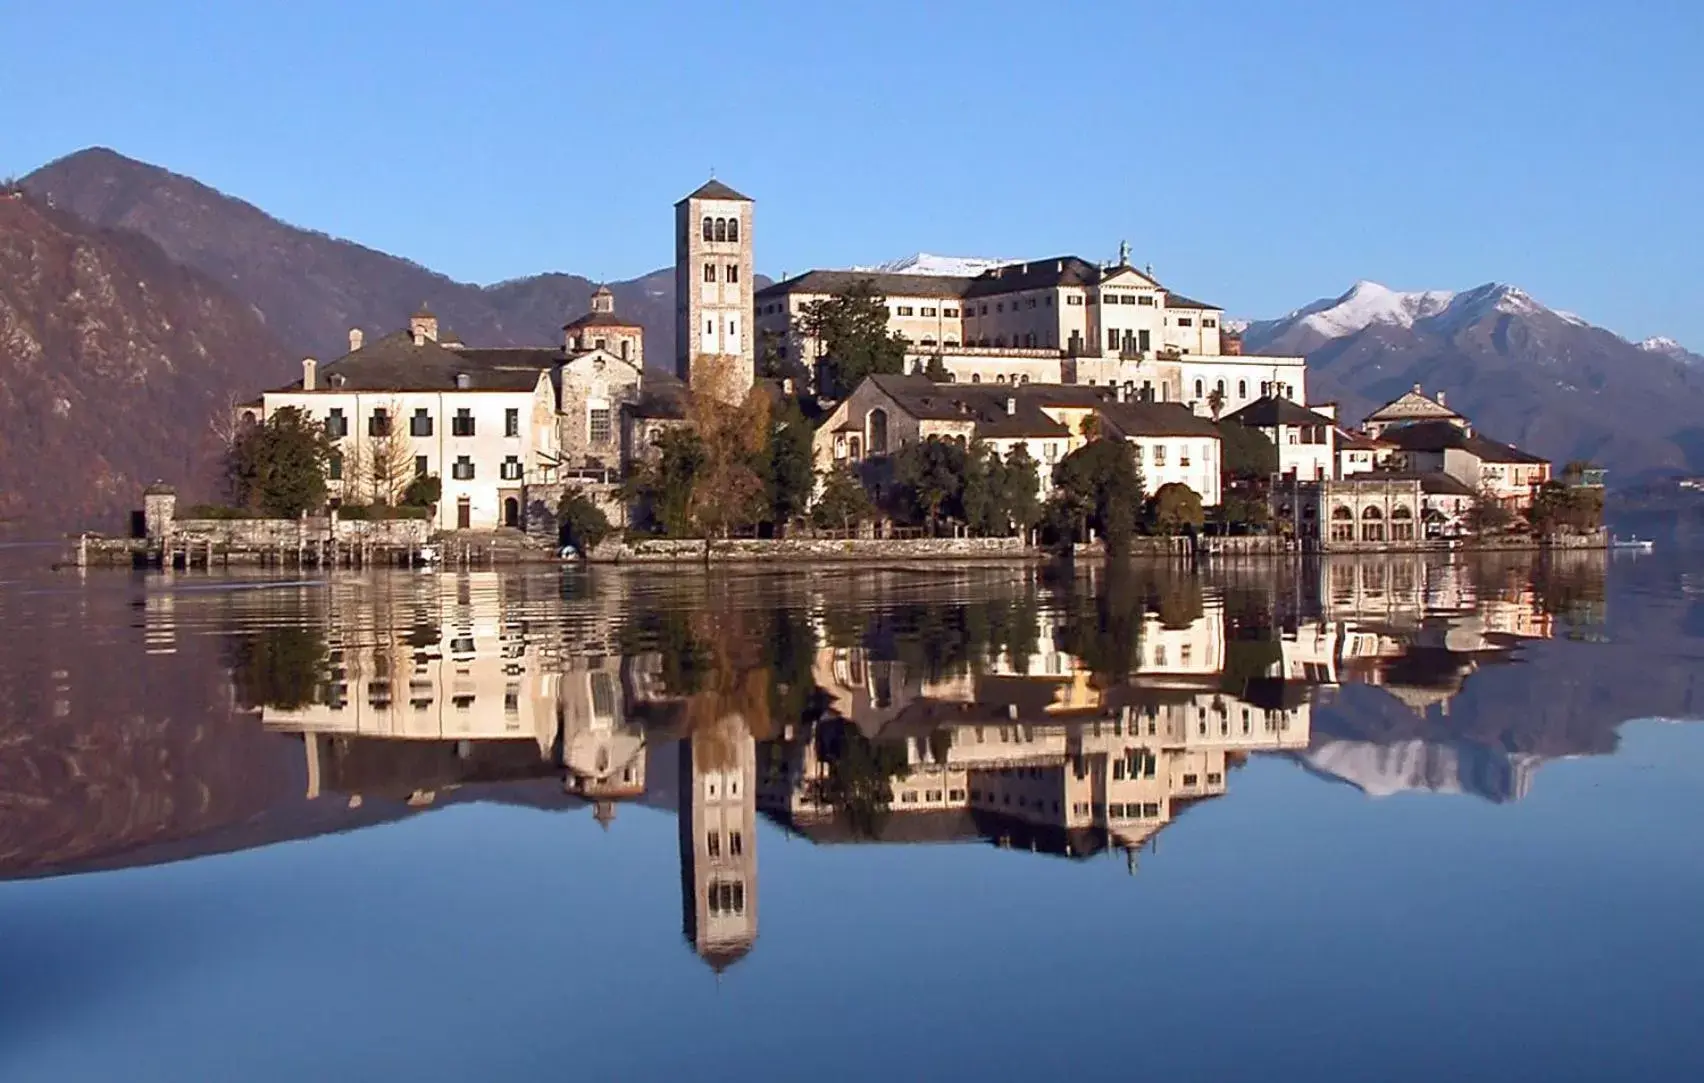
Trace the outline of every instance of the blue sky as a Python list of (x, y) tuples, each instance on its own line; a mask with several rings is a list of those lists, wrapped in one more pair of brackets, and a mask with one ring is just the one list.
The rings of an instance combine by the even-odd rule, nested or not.
[(0, 97), (0, 175), (16, 174), (95, 143), (196, 177), (285, 219), (408, 257), (461, 279), (486, 282), (552, 269), (621, 280), (672, 261), (671, 204), (710, 172), (757, 199), (758, 269), (769, 274), (873, 262), (917, 252), (1038, 258), (1067, 252), (1110, 259), (1122, 238), (1169, 286), (1248, 316), (1271, 316), (1369, 277), (1396, 288), (1457, 288), (1501, 280), (1634, 338), (1664, 333), (1704, 351), (1704, 212), (1703, 74), (1704, 5), (1695, 0), (1329, 3), (794, 3), (338, 2), (154, 3), (0, 0), (6, 93)]

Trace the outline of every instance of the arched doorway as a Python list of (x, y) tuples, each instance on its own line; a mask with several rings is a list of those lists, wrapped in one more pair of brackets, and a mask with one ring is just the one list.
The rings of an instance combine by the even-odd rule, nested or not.
[(515, 497), (509, 497), (504, 499), (504, 526), (517, 529), (520, 525), (520, 507), (519, 500)]
[(868, 436), (868, 450), (871, 455), (879, 455), (886, 454), (888, 450), (888, 415), (884, 409), (877, 408), (870, 411), (868, 418), (869, 431)]

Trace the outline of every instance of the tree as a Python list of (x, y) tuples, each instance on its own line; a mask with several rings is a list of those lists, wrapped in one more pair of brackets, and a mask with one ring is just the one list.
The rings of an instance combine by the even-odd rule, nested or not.
[(233, 443), (227, 457), (227, 477), (233, 499), (240, 507), (274, 516), (292, 518), (326, 504), (326, 476), (337, 446), (320, 425), (293, 406), (274, 411), (264, 422), (244, 429)]
[(576, 489), (565, 493), (558, 506), (557, 514), (559, 543), (571, 547), (584, 559), (600, 542), (611, 533), (612, 527), (600, 507), (581, 490)]
[(937, 353), (930, 356), (925, 367), (924, 374), (927, 379), (936, 383), (952, 383), (952, 375), (946, 367), (942, 355)]
[(782, 528), (806, 514), (815, 483), (813, 431), (794, 400), (788, 399), (776, 413), (764, 455), (764, 474), (767, 487), (768, 520)]
[(368, 434), (357, 445), (358, 460), (355, 465), (354, 492), (378, 506), (392, 506), (398, 504), (413, 479), (413, 449), (409, 435), (403, 427), (401, 402), (393, 399), (370, 416)]
[(1224, 420), (1217, 425), (1221, 437), (1223, 472), (1227, 478), (1240, 481), (1265, 483), (1278, 471), (1278, 450), (1270, 439), (1259, 429), (1248, 427), (1235, 420)]
[(739, 388), (732, 357), (704, 355), (694, 367), (694, 391), (688, 407), (688, 420), (702, 448), (702, 460), (692, 480), (689, 508), (692, 523), (707, 537), (726, 534), (731, 528), (750, 525), (763, 518), (766, 492), (762, 455), (770, 435), (771, 406), (767, 393), (756, 387)]
[(822, 527), (836, 526), (848, 531), (871, 515), (873, 508), (867, 491), (850, 464), (842, 463), (825, 474), (822, 492), (813, 509), (813, 519)]
[(958, 510), (966, 473), (967, 450), (956, 441), (933, 437), (906, 444), (894, 458), (895, 479), (899, 482), (901, 499), (913, 518), (925, 522), (932, 536), (943, 514)]
[(1004, 535), (1010, 526), (1005, 506), (1005, 464), (991, 447), (978, 441), (967, 449), (961, 483), (959, 499), (966, 525), (970, 532), (979, 536)]
[(1041, 520), (1043, 511), (1038, 486), (1039, 473), (1037, 461), (1031, 456), (1025, 443), (1017, 443), (1006, 457), (1003, 483), (1004, 507), (1011, 524), (1026, 536)]
[(1534, 532), (1541, 535), (1564, 533), (1589, 533), (1601, 528), (1603, 516), (1603, 491), (1594, 487), (1580, 487), (1552, 481), (1540, 486), (1527, 513), (1528, 520)]
[(908, 342), (904, 337), (888, 329), (889, 313), (885, 296), (876, 289), (872, 280), (864, 279), (836, 295), (806, 303), (796, 320), (799, 333), (816, 340), (822, 357), (818, 368), (818, 391), (829, 398), (843, 399), (869, 374), (902, 374)]
[(1219, 421), (1225, 400), (1225, 396), (1222, 388), (1216, 386), (1207, 394), (1206, 401), (1215, 424)]
[(436, 475), (416, 475), (409, 483), (402, 496), (402, 505), (409, 507), (434, 507), (442, 498), (442, 480)]
[(1080, 536), (1086, 526), (1092, 526), (1104, 537), (1108, 552), (1121, 557), (1128, 551), (1143, 490), (1141, 474), (1136, 464), (1132, 447), (1123, 440), (1108, 438), (1094, 440), (1066, 456), (1055, 468), (1053, 476), (1059, 515), (1071, 525), (1073, 536)]
[(1476, 493), (1465, 517), (1466, 528), (1475, 537), (1504, 533), (1513, 524), (1514, 515), (1488, 487), (1481, 487)]
[(706, 459), (703, 444), (695, 431), (682, 425), (664, 430), (656, 440), (657, 456), (644, 462), (623, 481), (622, 498), (637, 506), (638, 513), (654, 528), (671, 537), (689, 537), (693, 533), (692, 503), (694, 490)]
[(1148, 519), (1156, 533), (1169, 536), (1181, 533), (1190, 528), (1198, 529), (1206, 522), (1200, 495), (1183, 483), (1173, 482), (1161, 486), (1148, 503)]

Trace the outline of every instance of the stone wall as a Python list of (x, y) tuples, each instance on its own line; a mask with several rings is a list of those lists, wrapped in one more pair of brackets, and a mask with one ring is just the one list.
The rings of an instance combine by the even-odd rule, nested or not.
[(199, 546), (212, 542), (216, 547), (266, 549), (335, 540), (341, 544), (366, 544), (379, 546), (412, 547), (424, 544), (433, 532), (432, 523), (422, 519), (372, 520), (333, 520), (326, 518), (298, 519), (238, 519), (174, 520), (169, 536), (172, 544)]
[[(760, 561), (797, 561), (1026, 558), (1044, 555), (1041, 551), (1026, 546), (1021, 538), (827, 539), (811, 538), (718, 540), (711, 543), (709, 559), (714, 562)], [(700, 539), (653, 539), (622, 541), (612, 539), (599, 546), (590, 557), (596, 563), (671, 563), (704, 562), (705, 542)]]

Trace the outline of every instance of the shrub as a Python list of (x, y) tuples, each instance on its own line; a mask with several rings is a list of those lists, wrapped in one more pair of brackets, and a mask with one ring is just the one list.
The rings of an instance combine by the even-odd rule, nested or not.
[(401, 502), (403, 506), (425, 508), (438, 504), (442, 495), (442, 481), (437, 475), (422, 475), (413, 479), (404, 491)]

